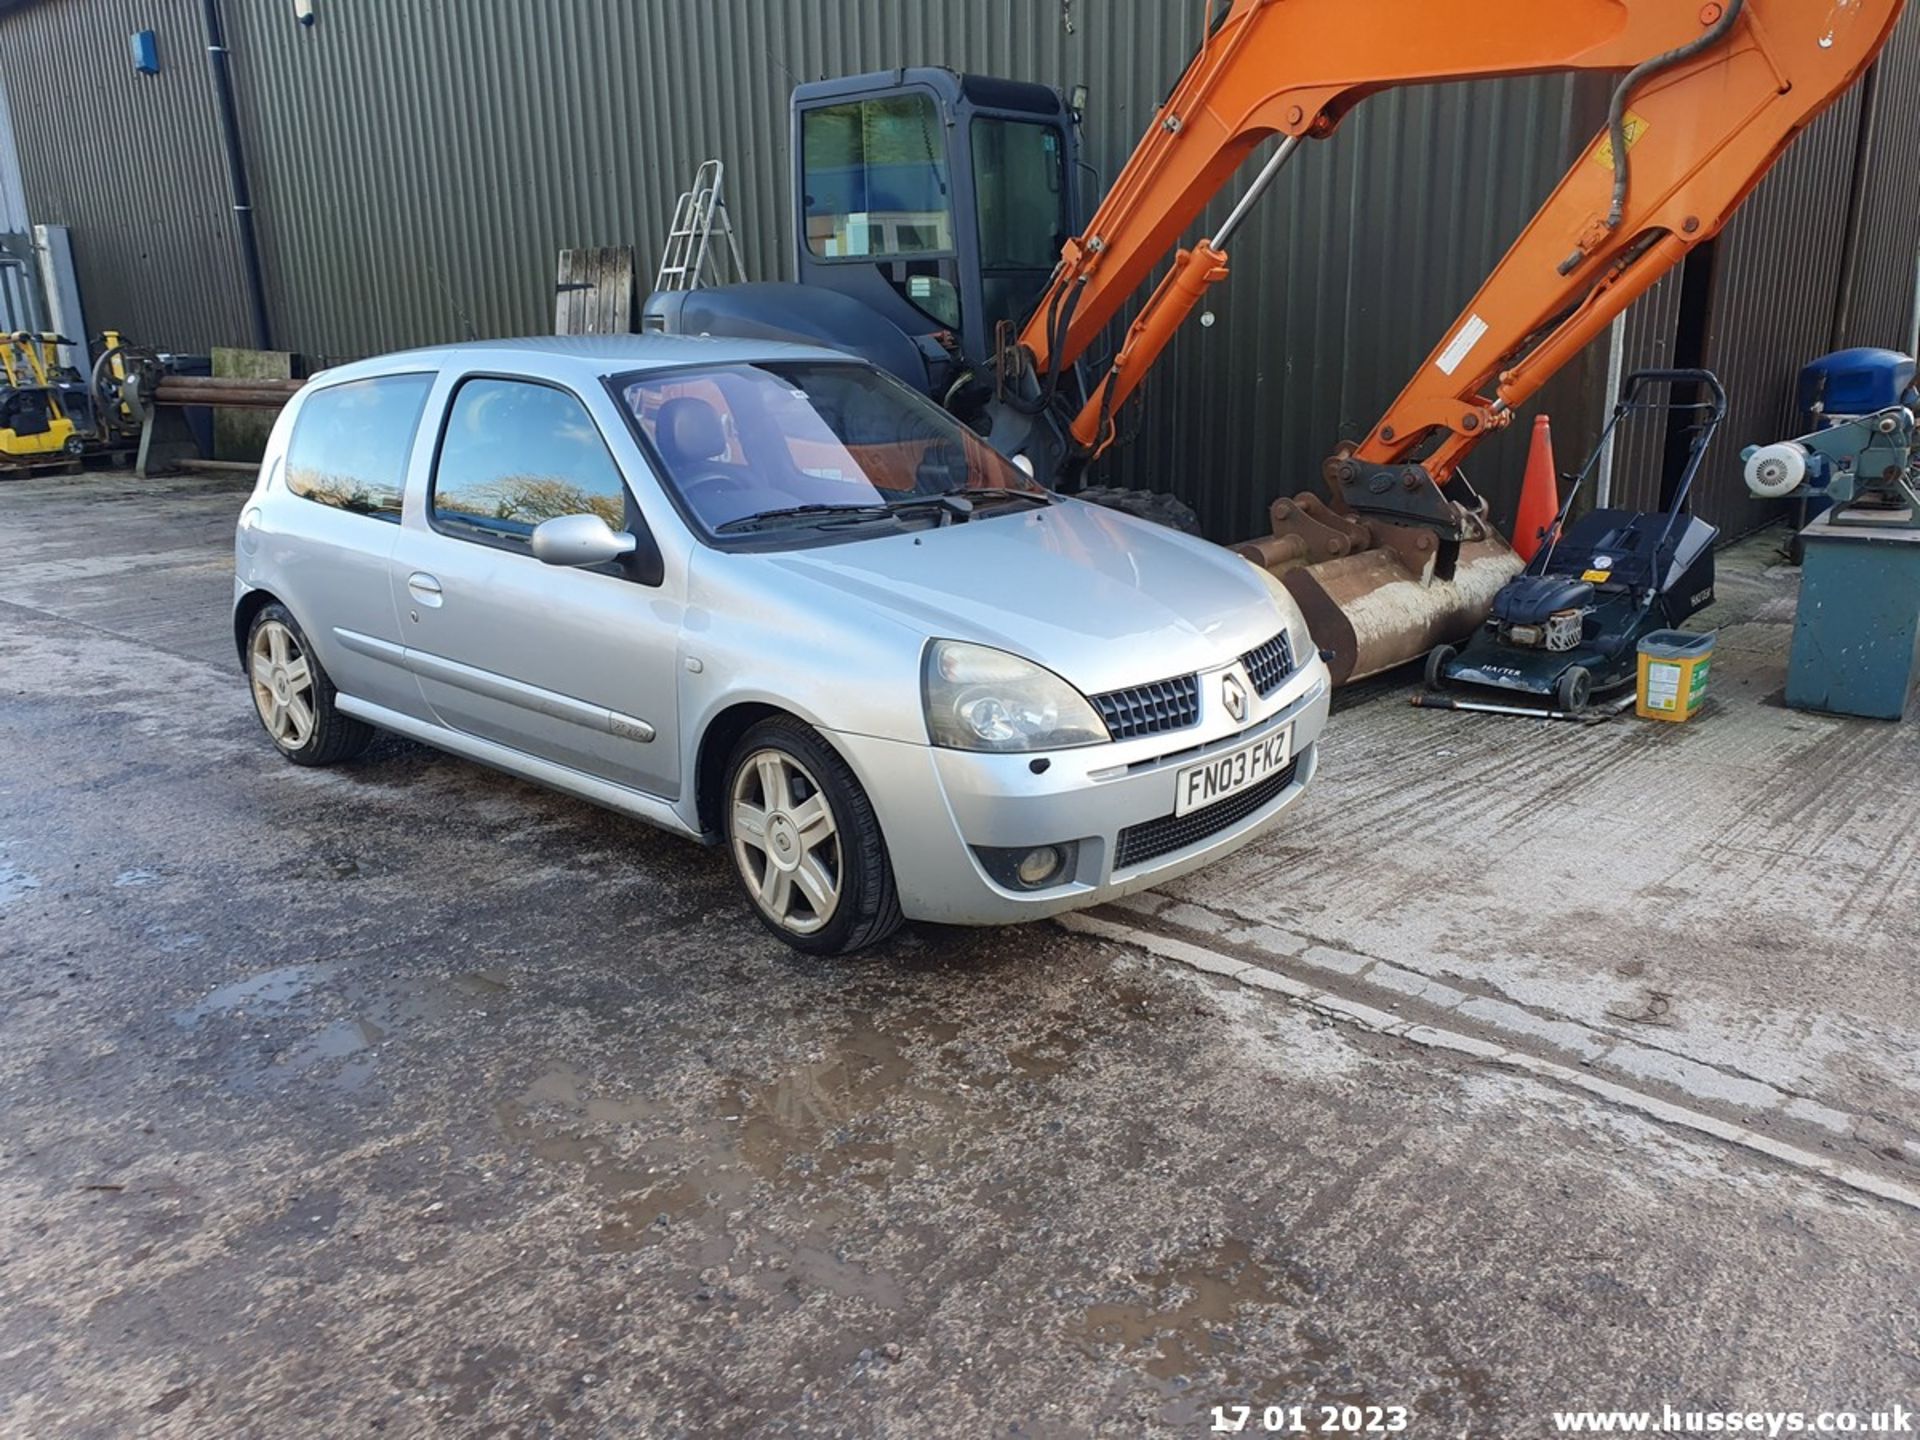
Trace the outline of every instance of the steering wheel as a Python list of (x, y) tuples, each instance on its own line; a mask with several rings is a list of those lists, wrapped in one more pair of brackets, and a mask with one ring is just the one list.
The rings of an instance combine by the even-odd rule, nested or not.
[(686, 500), (697, 509), (704, 510), (710, 502), (744, 490), (751, 484), (748, 478), (730, 471), (715, 468), (682, 481), (680, 487)]

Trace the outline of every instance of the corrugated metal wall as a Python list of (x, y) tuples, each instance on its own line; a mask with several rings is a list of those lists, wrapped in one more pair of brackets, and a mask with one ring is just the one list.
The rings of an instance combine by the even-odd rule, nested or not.
[(1873, 82), (1875, 121), (1862, 178), (1853, 285), (1834, 338), (1840, 345), (1876, 345), (1905, 350), (1914, 345), (1916, 265), (1920, 263), (1920, 96), (1920, 21), (1911, 6), (1878, 64)]
[[(6, 78), (32, 220), (70, 226), (86, 312), (94, 328), (121, 327), (146, 343), (183, 350), (248, 342), (230, 199), (220, 155), (199, 5), (192, 0), (52, 0), (23, 8), (0, 20), (0, 71)], [(149, 27), (158, 33), (162, 73), (143, 77), (132, 70), (128, 36)]]
[(21, 175), (4, 72), (0, 70), (0, 232), (24, 233), (30, 227), (24, 182)]
[[(468, 320), (481, 333), (545, 328), (554, 253), (563, 246), (633, 243), (650, 270), (676, 193), (706, 154), (723, 157), (752, 274), (789, 274), (787, 96), (796, 80), (934, 60), (961, 69), (1093, 89), (1086, 159), (1104, 180), (1117, 172), (1198, 38), (1201, 7), (1154, 0), (1062, 6), (1049, 0), (913, 5), (862, 0), (837, 5), (771, 6), (749, 1), (489, 8), (485, 24), (450, 25), (442, 8), (409, 0), (380, 12), (333, 4), (313, 31), (299, 31), (271, 6), (229, 7), (276, 324), (296, 345), (325, 356), (351, 355), (460, 334)], [(1368, 428), (1563, 170), (1571, 151), (1564, 81), (1403, 92), (1370, 105), (1331, 143), (1306, 153), (1237, 240), (1234, 280), (1219, 294), (1215, 326), (1184, 331), (1130, 424), (1138, 439), (1117, 458), (1118, 482), (1181, 490), (1221, 537), (1261, 531), (1270, 494), (1310, 483), (1335, 440)], [(1517, 486), (1518, 447), (1499, 440), (1494, 476), (1496, 491)], [(1449, 222), (1431, 231), (1394, 222), (1398, 213), (1445, 214), (1444, 196), (1461, 195)], [(315, 214), (357, 217), (350, 225), (313, 224)]]
[[(1114, 175), (1199, 37), (1201, 0), (845, 0), (801, 5), (748, 0), (544, 0), (540, 5), (408, 0), (320, 0), (318, 25), (300, 28), (285, 3), (227, 0), (225, 10), (277, 341), (322, 361), (425, 342), (550, 328), (554, 258), (561, 247), (632, 244), (650, 274), (674, 197), (706, 155), (723, 157), (750, 270), (761, 277), (788, 271), (787, 93), (801, 79), (926, 62), (1091, 90), (1086, 157), (1104, 181)], [(1233, 278), (1215, 294), (1213, 326), (1188, 325), (1149, 384), (1115, 479), (1183, 492), (1221, 539), (1263, 530), (1266, 498), (1313, 482), (1327, 450), (1374, 422), (1595, 128), (1603, 87), (1553, 78), (1397, 92), (1367, 102), (1330, 142), (1306, 148), (1236, 240)], [(185, 0), (48, 0), (0, 19), (0, 71), (10, 77), (34, 219), (72, 225), (90, 319), (178, 349), (245, 342), (247, 332), (196, 3)], [(1582, 357), (1546, 394), (1566, 467), (1593, 441), (1605, 346)], [(1482, 446), (1472, 477), (1510, 517), (1529, 428), (1524, 423)], [(1633, 317), (1629, 353), (1634, 364), (1665, 359), (1679, 292), (1670, 280)], [(150, 25), (159, 32), (164, 73), (137, 77), (127, 61), (127, 33)], [(1759, 226), (1753, 243), (1762, 247), (1786, 228)]]
[(1840, 288), (1844, 229), (1852, 186), (1853, 159), (1861, 118), (1861, 92), (1856, 86), (1807, 128), (1715, 241), (1701, 363), (1719, 375), (1729, 394), (1729, 417), (1706, 457), (1694, 496), (1696, 507), (1731, 535), (1757, 528), (1785, 511), (1785, 502), (1766, 504), (1752, 499), (1741, 476), (1740, 450), (1749, 443), (1792, 435), (1800, 428), (1793, 401), (1797, 374), (1807, 360), (1828, 350)]

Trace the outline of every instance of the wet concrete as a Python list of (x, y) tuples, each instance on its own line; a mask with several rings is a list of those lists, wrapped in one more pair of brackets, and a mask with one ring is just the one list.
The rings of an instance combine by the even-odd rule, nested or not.
[(237, 500), (230, 482), (182, 482), (151, 496), (111, 478), (0, 486), (0, 1434), (1204, 1435), (1215, 1403), (1409, 1405), (1415, 1437), (1541, 1435), (1559, 1405), (1862, 1406), (1912, 1396), (1920, 1379), (1915, 1216), (1561, 1089), (1327, 1022), (1281, 1000), (1051, 927), (980, 934), (919, 928), (885, 951), (832, 965), (795, 958), (748, 921), (720, 856), (424, 749), (387, 742), (355, 766), (314, 774), (283, 765), (256, 731), (219, 611), (221, 551)]

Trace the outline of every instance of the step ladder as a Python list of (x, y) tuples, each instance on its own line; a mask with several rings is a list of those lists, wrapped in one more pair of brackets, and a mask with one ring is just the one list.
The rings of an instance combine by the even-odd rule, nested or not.
[[(724, 165), (717, 159), (708, 159), (699, 166), (691, 188), (680, 195), (675, 207), (655, 286), (655, 291), (680, 291), (744, 281), (746, 273), (738, 242), (723, 197)], [(724, 239), (724, 246), (715, 243), (717, 237)]]

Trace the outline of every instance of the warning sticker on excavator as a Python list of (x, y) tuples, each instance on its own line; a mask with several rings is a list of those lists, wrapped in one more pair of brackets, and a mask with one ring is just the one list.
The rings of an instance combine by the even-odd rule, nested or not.
[(1490, 328), (1487, 323), (1476, 313), (1470, 316), (1436, 361), (1437, 368), (1444, 374), (1451, 376), (1474, 347)]
[[(1626, 147), (1630, 151), (1650, 127), (1650, 122), (1644, 117), (1629, 110), (1622, 119), (1626, 140)], [(1603, 136), (1593, 155), (1594, 162), (1611, 171), (1614, 167), (1612, 139), (1610, 134)]]

